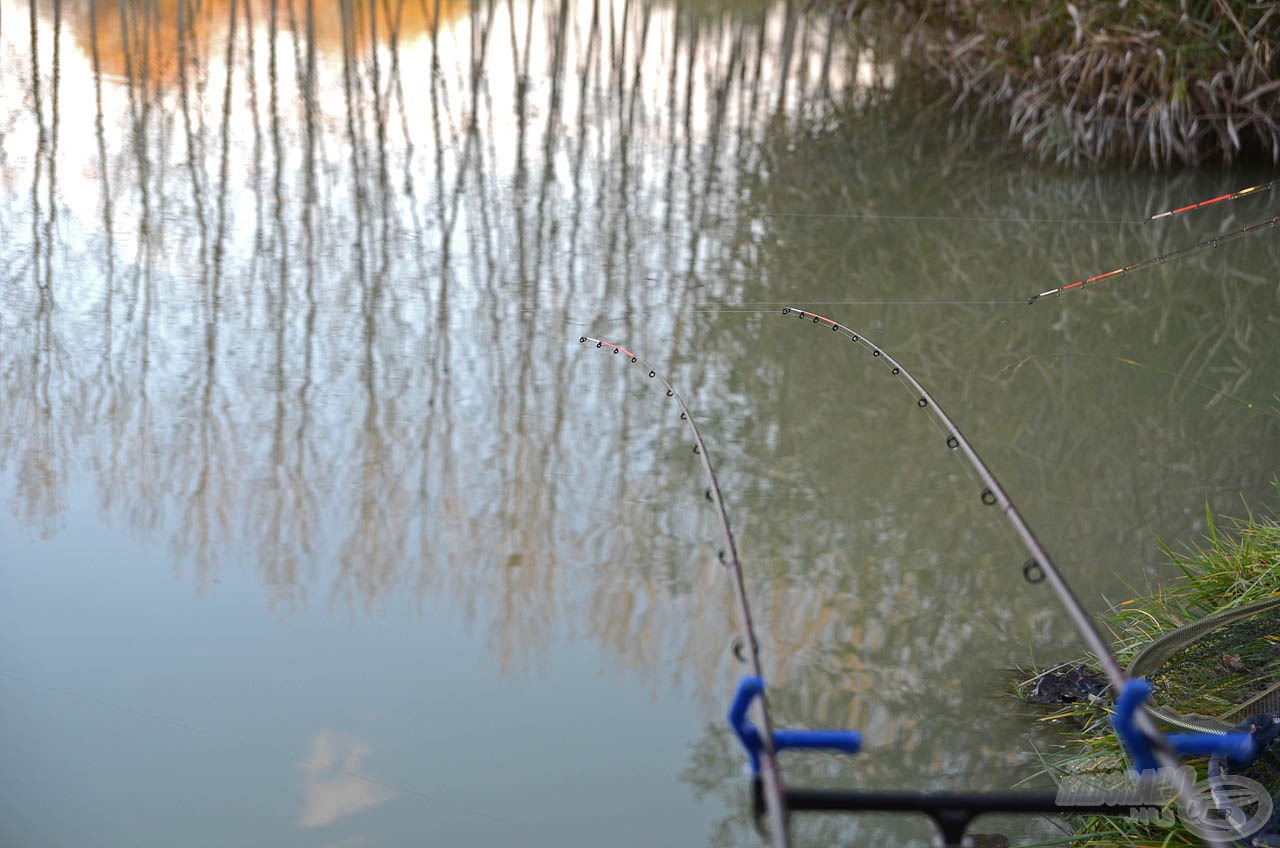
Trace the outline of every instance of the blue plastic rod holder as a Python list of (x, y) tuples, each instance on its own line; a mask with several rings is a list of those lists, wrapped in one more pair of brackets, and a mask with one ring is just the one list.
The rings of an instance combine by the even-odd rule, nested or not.
[[(750, 721), (747, 716), (751, 703), (764, 691), (764, 680), (758, 676), (744, 676), (741, 680), (728, 713), (728, 722), (748, 753), (753, 774), (759, 774), (759, 756), (762, 746), (762, 740), (759, 731)], [(803, 730), (774, 730), (772, 737), (774, 751), (794, 749), (831, 750), (854, 754), (860, 752), (862, 741), (860, 732), (845, 730)]]
[[(1129, 681), (1120, 693), (1112, 720), (1116, 734), (1130, 756), (1134, 770), (1140, 773), (1159, 768), (1153, 752), (1151, 740), (1136, 726), (1135, 716), (1152, 693), (1150, 683), (1141, 677)], [(1201, 756), (1219, 754), (1238, 764), (1251, 762), (1256, 755), (1256, 746), (1250, 734), (1236, 732), (1217, 734), (1200, 732), (1165, 735), (1166, 742), (1181, 756)]]

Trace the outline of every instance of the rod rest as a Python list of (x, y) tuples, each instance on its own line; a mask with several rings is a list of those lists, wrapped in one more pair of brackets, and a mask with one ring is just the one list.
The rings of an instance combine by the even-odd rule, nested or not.
[[(728, 713), (728, 722), (746, 750), (750, 760), (753, 774), (759, 775), (759, 758), (763, 743), (760, 733), (747, 716), (751, 704), (764, 691), (764, 681), (760, 676), (749, 675), (742, 678)], [(779, 729), (772, 732), (772, 739), (774, 752), (789, 749), (830, 750), (853, 754), (860, 752), (862, 742), (861, 734), (857, 731), (839, 730)]]
[[(1140, 773), (1158, 768), (1151, 741), (1136, 725), (1135, 717), (1151, 694), (1151, 685), (1145, 678), (1132, 678), (1117, 697), (1112, 724), (1119, 739), (1130, 756), (1133, 769)], [(1164, 738), (1175, 752), (1182, 756), (1202, 756), (1217, 755), (1225, 757), (1232, 763), (1249, 763), (1256, 755), (1256, 744), (1248, 733), (1232, 732), (1219, 734), (1199, 732), (1191, 733), (1167, 734)]]

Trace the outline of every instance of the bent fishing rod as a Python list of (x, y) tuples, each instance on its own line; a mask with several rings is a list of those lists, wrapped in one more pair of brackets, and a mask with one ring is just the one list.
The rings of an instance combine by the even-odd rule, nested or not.
[[(1233, 757), (1251, 749), (1252, 741), (1245, 734), (1163, 734), (1142, 707), (1151, 690), (1146, 680), (1128, 678), (1095, 625), (1008, 494), (964, 434), (924, 385), (888, 352), (856, 330), (821, 314), (792, 307), (783, 307), (782, 315), (796, 314), (799, 319), (829, 328), (870, 352), (916, 397), (917, 407), (931, 413), (944, 430), (946, 447), (963, 455), (982, 483), (981, 502), (988, 506), (998, 506), (1030, 556), (1023, 566), (1023, 576), (1031, 583), (1047, 582), (1085, 643), (1100, 664), (1118, 699), (1112, 723), (1137, 772), (1166, 768), (1177, 776), (1181, 762), (1179, 755), (1198, 754), (1219, 745)], [(1185, 778), (1175, 778), (1177, 798), (1191, 801), (1193, 781)]]
[[(719, 558), (730, 572), (740, 615), (742, 653), (738, 653), (752, 672), (741, 680), (728, 714), (729, 723), (745, 749), (753, 771), (752, 796), (756, 814), (766, 817), (770, 842), (776, 848), (790, 845), (789, 813), (807, 811), (842, 812), (915, 812), (932, 818), (946, 848), (958, 848), (965, 843), (965, 832), (974, 818), (988, 813), (1043, 814), (1079, 813), (1115, 816), (1120, 809), (1151, 807), (1150, 795), (1135, 797), (1132, 804), (1102, 803), (1061, 799), (1054, 793), (961, 793), (859, 790), (853, 791), (793, 789), (784, 785), (777, 752), (787, 748), (835, 750), (854, 755), (862, 749), (861, 735), (855, 731), (775, 729), (768, 707), (759, 649), (741, 565), (716, 474), (698, 426), (682, 396), (646, 359), (622, 346), (584, 335), (578, 341), (609, 352), (647, 370), (649, 380), (658, 380), (676, 403), (693, 436), (694, 446), (709, 484), (705, 493), (717, 513), (723, 546)], [(920, 406), (931, 405), (949, 426), (948, 446), (961, 447), (981, 465), (978, 455), (922, 387), (876, 345), (872, 355), (885, 358), (895, 374), (904, 374), (921, 394)], [(989, 471), (984, 472), (989, 484), (982, 497), (1013, 506)], [(758, 728), (746, 716), (753, 703), (759, 713)], [(1132, 705), (1123, 713), (1131, 720), (1141, 701), (1130, 698)], [(847, 330), (857, 342), (862, 337)], [(1123, 675), (1112, 659), (1117, 674)]]
[[(639, 355), (609, 342), (582, 335), (580, 343), (594, 343), (596, 348), (610, 350), (647, 370), (649, 379), (658, 379), (665, 388), (667, 397), (673, 398), (680, 411), (680, 418), (688, 423), (694, 440), (693, 452), (699, 456), (708, 484), (706, 494), (718, 516), (722, 544), (720, 558), (729, 571), (738, 606), (744, 657), (753, 677), (763, 682), (763, 671), (741, 564), (716, 475), (700, 431), (683, 398), (668, 380)], [(759, 750), (755, 763), (762, 785), (769, 832), (774, 848), (783, 848), (790, 843), (781, 773), (778, 763), (773, 724), (762, 685), (756, 699), (759, 718)]]

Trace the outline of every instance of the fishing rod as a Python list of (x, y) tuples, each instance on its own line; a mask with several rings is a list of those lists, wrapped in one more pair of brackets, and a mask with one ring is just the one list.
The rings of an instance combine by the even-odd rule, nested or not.
[(1280, 185), (1280, 179), (1276, 179), (1269, 182), (1260, 184), (1174, 209), (1153, 215), (1149, 220), (1155, 220), (1187, 213), (1216, 203), (1244, 198), (1252, 194), (1270, 190)]
[(1158, 255), (1139, 262), (1067, 284), (1029, 297), (1028, 305), (1034, 304), (1037, 299), (1051, 295), (1058, 295), (1118, 276), (1123, 276), (1135, 271), (1193, 254), (1207, 248), (1215, 248), (1223, 243), (1268, 229), (1280, 224), (1280, 216), (1276, 216), (1168, 253)]
[(1163, 767), (1174, 777), (1176, 797), (1187, 802), (1193, 801), (1193, 782), (1181, 769), (1180, 754), (1202, 753), (1206, 746), (1221, 744), (1234, 750), (1233, 757), (1254, 745), (1246, 734), (1237, 734), (1232, 739), (1206, 734), (1162, 734), (1142, 706), (1151, 689), (1145, 680), (1128, 678), (1099, 632), (1091, 616), (1086, 612), (1012, 500), (970, 442), (923, 384), (885, 350), (854, 329), (817, 313), (785, 306), (782, 315), (794, 313), (802, 320), (828, 327), (866, 349), (906, 386), (917, 399), (917, 406), (933, 415), (946, 434), (945, 443), (949, 449), (961, 452), (982, 483), (981, 500), (984, 505), (999, 507), (1031, 557), (1023, 565), (1023, 577), (1030, 583), (1047, 582), (1052, 589), (1088, 648), (1097, 659), (1117, 696), (1113, 724), (1138, 773)]
[[(716, 474), (699, 428), (683, 398), (665, 376), (640, 355), (610, 342), (583, 335), (578, 341), (583, 344), (594, 342), (597, 349), (606, 349), (647, 370), (648, 378), (660, 381), (679, 409), (681, 419), (687, 422), (694, 439), (693, 452), (698, 455), (708, 483), (705, 494), (716, 510), (723, 544), (718, 557), (730, 572), (740, 615), (740, 637), (734, 653), (748, 665), (750, 673), (741, 679), (728, 713), (729, 723), (747, 752), (753, 773), (753, 799), (766, 816), (769, 835), (774, 848), (787, 848), (790, 844), (787, 795), (790, 791), (784, 788), (777, 753), (784, 749), (832, 750), (853, 754), (861, 749), (861, 735), (853, 730), (775, 729), (766, 698), (762, 664), (741, 563)], [(753, 725), (746, 715), (755, 704), (760, 725)]]
[[(926, 815), (933, 821), (946, 848), (959, 848), (966, 843), (965, 831), (976, 817), (990, 813), (1118, 815), (1117, 810), (1152, 809), (1154, 795), (1140, 792), (1130, 798), (1088, 799), (1061, 798), (1057, 793), (994, 793), (808, 789), (785, 787), (776, 754), (786, 748), (828, 749), (856, 755), (862, 748), (861, 735), (855, 731), (775, 729), (768, 708), (757, 640), (740, 562), (717, 479), (703, 437), (684, 400), (671, 383), (641, 356), (616, 344), (584, 335), (578, 341), (626, 358), (629, 363), (647, 370), (649, 379), (659, 380), (693, 433), (694, 447), (709, 483), (705, 494), (717, 511), (723, 544), (720, 559), (730, 571), (741, 616), (740, 658), (747, 662), (752, 673), (741, 679), (727, 718), (747, 753), (753, 773), (751, 798), (756, 815), (767, 818), (768, 832), (774, 848), (790, 845), (789, 815), (794, 812), (912, 812)], [(990, 483), (983, 495), (1012, 506), (989, 471), (985, 474)], [(952, 424), (947, 444), (977, 455)], [(872, 353), (888, 362), (896, 375), (907, 372), (875, 345)], [(1235, 736), (1219, 740), (1214, 750), (1238, 751)], [(922, 387), (907, 375), (921, 395), (922, 406), (932, 404), (936, 413), (943, 414)], [(758, 729), (746, 715), (754, 703), (759, 715)], [(1141, 701), (1129, 698), (1133, 705), (1122, 714), (1131, 720)]]
[[(630, 362), (647, 369), (649, 379), (657, 379), (664, 385), (667, 397), (674, 399), (680, 411), (680, 418), (688, 423), (694, 439), (693, 452), (699, 456), (708, 484), (705, 495), (712, 503), (718, 517), (722, 542), (720, 559), (729, 570), (738, 604), (742, 641), (745, 646), (742, 653), (754, 678), (763, 681), (759, 650), (741, 565), (717, 478), (700, 431), (683, 398), (669, 381), (638, 354), (606, 341), (582, 335), (580, 343), (594, 342), (597, 349), (610, 349), (614, 355), (624, 355)], [(786, 848), (790, 843), (781, 772), (778, 762), (775, 735), (766, 697), (762, 684), (754, 699), (758, 707), (759, 723), (759, 750), (755, 762), (761, 780), (770, 836), (775, 848)]]
[(892, 375), (899, 377), (916, 396), (918, 407), (932, 413), (946, 432), (946, 447), (962, 453), (976, 472), (984, 487), (981, 493), (981, 501), (987, 506), (998, 506), (1012, 525), (1031, 557), (1024, 566), (1024, 577), (1035, 583), (1047, 580), (1090, 650), (1098, 657), (1109, 680), (1118, 693), (1127, 681), (1122, 670), (1098, 632), (1092, 619), (1080, 604), (1017, 508), (976, 450), (948, 415), (918, 380), (884, 349), (855, 330), (820, 314), (791, 307), (783, 307), (782, 314), (796, 313), (801, 320), (811, 319), (812, 323), (829, 327), (832, 331), (843, 334), (872, 353), (872, 357), (882, 362)]

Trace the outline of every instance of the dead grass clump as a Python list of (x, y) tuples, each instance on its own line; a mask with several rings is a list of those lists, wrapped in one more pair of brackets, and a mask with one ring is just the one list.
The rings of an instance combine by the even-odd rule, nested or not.
[(846, 13), (862, 22), (859, 29), (891, 30), (905, 57), (945, 79), (961, 100), (977, 104), (982, 111), (1007, 119), (1011, 135), (1046, 159), (1077, 163), (1122, 161), (1159, 166), (1215, 160), (1228, 163), (1244, 160), (1280, 162), (1280, 2), (1128, 0), (1124, 3), (1043, 4), (1022, 0), (993, 4), (971, 0), (909, 0), (893, 4), (879, 0), (853, 0)]

